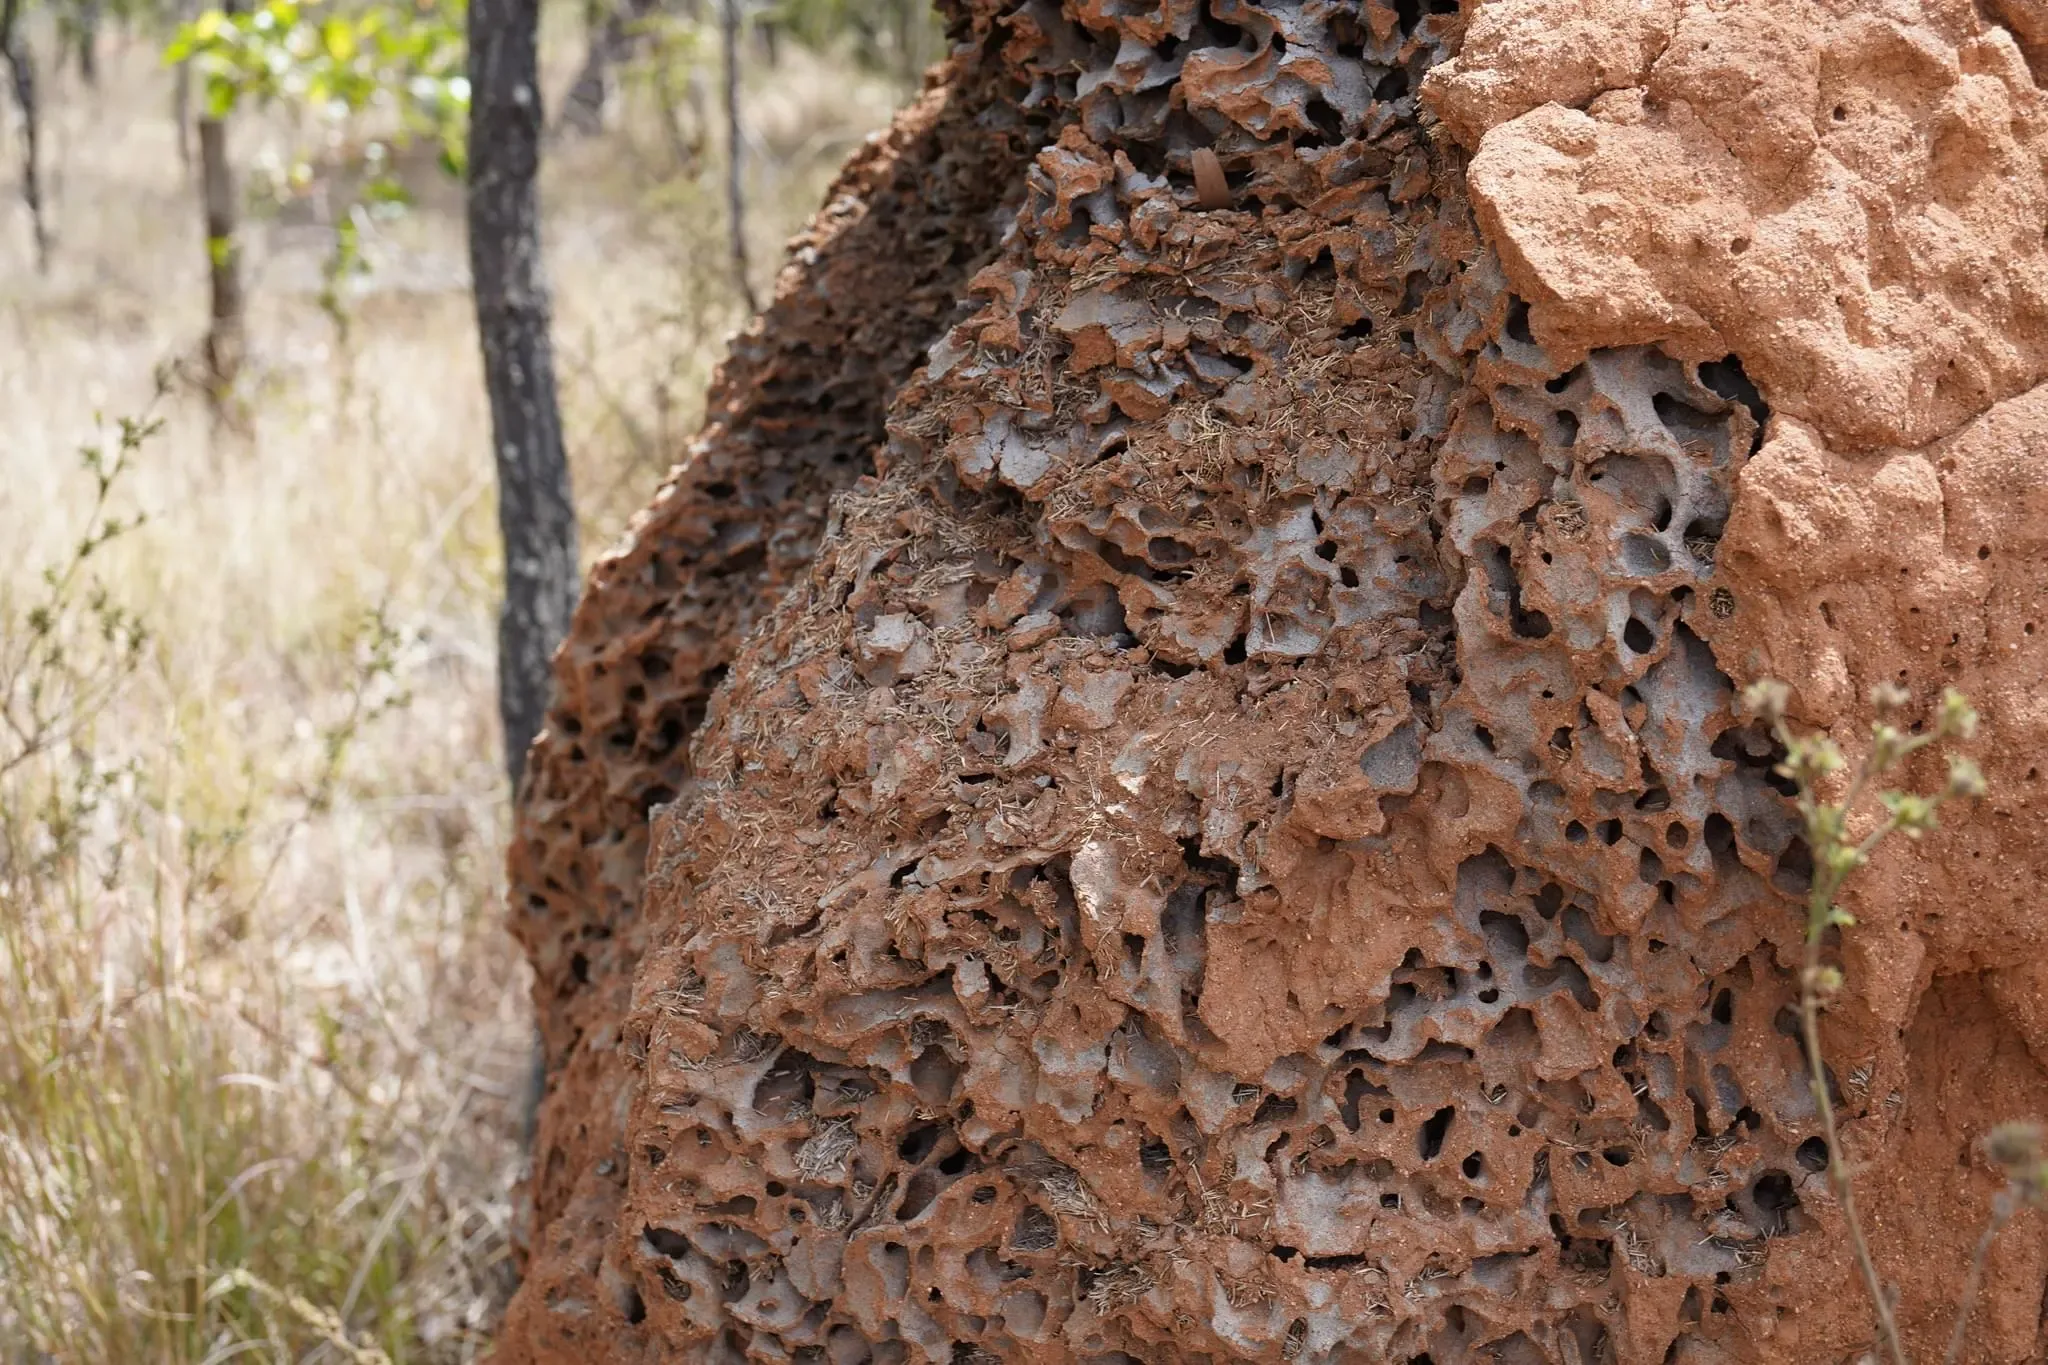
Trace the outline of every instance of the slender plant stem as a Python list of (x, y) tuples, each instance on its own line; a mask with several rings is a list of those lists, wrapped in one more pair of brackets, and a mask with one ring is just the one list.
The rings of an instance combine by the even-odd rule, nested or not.
[[(1853, 1175), (1843, 1150), (1822, 1047), (1820, 1020), (1822, 1004), (1843, 984), (1840, 972), (1822, 962), (1827, 930), (1855, 923), (1836, 903), (1845, 881), (1894, 832), (1912, 838), (1935, 826), (1935, 810), (1951, 795), (1982, 795), (1985, 783), (1973, 763), (1951, 755), (1947, 785), (1927, 795), (1888, 790), (1877, 797), (1887, 813), (1860, 841), (1850, 835), (1849, 822), (1872, 782), (1940, 738), (1972, 738), (1978, 717), (1953, 688), (1943, 693), (1937, 726), (1921, 734), (1905, 734), (1883, 718), (1907, 701), (1904, 689), (1884, 683), (1870, 697), (1881, 718), (1871, 730), (1871, 747), (1851, 772), (1840, 801), (1824, 801), (1818, 789), (1845, 766), (1843, 754), (1830, 739), (1794, 737), (1785, 719), (1789, 688), (1767, 680), (1751, 688), (1749, 704), (1768, 719), (1787, 757), (1775, 770), (1797, 782), (1796, 803), (1813, 857), (1799, 986), (1801, 1036), (1811, 1089), (1825, 1138), (1828, 1182), (1839, 1204), (1865, 1292), (1875, 1315), (1883, 1355), (1891, 1365), (1910, 1365), (1892, 1306), (1855, 1204)], [(2040, 1160), (2040, 1132), (2035, 1129), (1999, 1140), (2011, 1184), (1995, 1205), (1990, 1223), (1978, 1244), (1945, 1359), (1954, 1365), (1961, 1351), (1991, 1246), (2026, 1189), (2015, 1170), (2022, 1161), (2032, 1161), (2036, 1181), (2048, 1179), (2048, 1164)]]
[(1854, 1200), (1853, 1180), (1842, 1149), (1828, 1085), (1821, 1046), (1819, 1018), (1819, 985), (1822, 975), (1822, 940), (1833, 906), (1834, 879), (1818, 868), (1806, 936), (1800, 995), (1802, 1029), (1813, 1095), (1820, 1114), (1829, 1157), (1828, 1178), (1842, 1211), (1863, 1283), (1877, 1318), (1880, 1338), (1892, 1365), (1909, 1365), (1890, 1303), (1861, 1224)]
[(745, 204), (743, 183), (744, 153), (740, 106), (739, 34), (740, 24), (738, 0), (722, 0), (720, 11), (723, 57), (724, 95), (728, 142), (727, 181), (729, 248), (735, 282), (750, 315), (758, 311), (758, 303), (752, 286), (746, 245)]
[(1996, 1197), (1990, 1217), (1975, 1247), (1965, 1288), (1944, 1357), (1944, 1365), (1958, 1365), (1967, 1337), (1967, 1329), (1981, 1290), (1990, 1252), (1997, 1237), (2018, 1208), (2013, 1189), (2009, 1188)]

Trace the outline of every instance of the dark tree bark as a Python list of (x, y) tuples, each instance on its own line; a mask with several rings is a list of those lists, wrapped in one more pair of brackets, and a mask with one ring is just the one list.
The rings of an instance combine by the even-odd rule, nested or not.
[[(228, 124), (225, 118), (205, 117), (197, 122), (201, 196), (210, 284), (209, 327), (203, 350), (215, 399), (224, 394), (239, 372), (245, 350), (245, 299), (240, 268), (237, 189), (229, 154)], [(230, 15), (241, 12), (244, 0), (226, 0), (221, 9)]]
[(232, 383), (240, 367), (244, 351), (244, 299), (240, 268), (235, 180), (228, 153), (228, 129), (225, 119), (206, 118), (199, 121), (198, 134), (203, 209), (210, 278), (209, 330), (204, 348), (213, 383), (220, 388)]
[(47, 271), (50, 241), (41, 184), (40, 119), (33, 55), (19, 26), (21, 0), (0, 0), (0, 57), (8, 66), (12, 89), (21, 118), (23, 154), (22, 195), (31, 217), (39, 271)]
[(508, 773), (516, 790), (529, 743), (540, 728), (548, 698), (550, 657), (567, 628), (578, 590), (575, 513), (560, 425), (550, 333), (550, 305), (541, 250), (537, 177), (543, 118), (537, 73), (538, 0), (472, 0), (468, 20), (470, 81), (472, 86), (468, 219), (474, 297), (491, 412), (499, 488), (499, 515), (505, 550), (505, 597), (500, 620), (500, 702)]
[(736, 283), (750, 314), (759, 310), (750, 280), (745, 235), (745, 207), (743, 183), (744, 153), (743, 131), (740, 116), (739, 73), (740, 52), (738, 0), (721, 0), (721, 23), (725, 110), (728, 136), (727, 192), (731, 259)]

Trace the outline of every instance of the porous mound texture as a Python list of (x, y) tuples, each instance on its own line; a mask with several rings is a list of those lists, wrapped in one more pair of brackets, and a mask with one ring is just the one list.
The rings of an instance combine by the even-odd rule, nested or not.
[[(794, 242), (772, 306), (735, 344), (712, 389), (706, 429), (620, 545), (596, 564), (555, 667), (556, 699), (527, 763), (509, 861), (514, 910), (511, 926), (531, 956), (549, 1076), (534, 1153), (532, 1225), (549, 1236), (506, 1337), (518, 1342), (529, 1305), (552, 1296), (555, 1275), (580, 1285), (611, 1227), (624, 1175), (620, 1151), (632, 1078), (619, 1064), (617, 1041), (649, 922), (638, 914), (651, 810), (684, 790), (692, 772), (690, 743), (746, 632), (812, 560), (831, 496), (871, 469), (888, 405), (938, 334), (967, 307), (961, 295), (970, 272), (993, 251), (1043, 122), (1019, 106), (1014, 81), (970, 52), (848, 163), (807, 233)], [(592, 1347), (611, 1340), (610, 1325), (593, 1321), (582, 1340)]]
[[(2048, 762), (2048, 260), (2043, 108), (2025, 5), (1566, 0), (971, 0), (950, 15), (958, 52), (925, 101), (855, 164), (720, 385), (719, 418), (586, 598), (521, 812), (515, 923), (535, 953), (552, 1076), (536, 1164), (533, 1258), (500, 1354), (508, 1362), (1837, 1361), (1870, 1345), (1793, 1025), (1806, 855), (1765, 735), (1733, 707), (1741, 682), (1787, 679), (1798, 723), (1858, 744), (1871, 683), (1963, 687), (1987, 712), (1992, 798), (1859, 875), (1825, 1039), (1874, 1244), (1916, 1352), (1936, 1357), (1995, 1184), (1972, 1145), (1998, 1119), (2048, 1115), (2048, 848), (2037, 763)], [(1994, 1254), (1970, 1359), (2040, 1359), (2048, 1236), (2024, 1215)], [(1213, 155), (1228, 193), (1196, 188)]]

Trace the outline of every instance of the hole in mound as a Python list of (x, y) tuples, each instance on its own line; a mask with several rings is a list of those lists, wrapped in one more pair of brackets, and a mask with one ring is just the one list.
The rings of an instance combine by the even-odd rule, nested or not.
[(1270, 1095), (1260, 1104), (1253, 1117), (1252, 1125), (1257, 1126), (1261, 1124), (1282, 1122), (1294, 1118), (1298, 1110), (1298, 1104), (1293, 1099)]
[(1629, 535), (1623, 542), (1621, 555), (1624, 572), (1633, 577), (1655, 577), (1670, 569), (1673, 561), (1670, 549), (1659, 539), (1638, 533)]
[(1421, 1158), (1426, 1161), (1434, 1159), (1441, 1151), (1446, 1136), (1456, 1113), (1454, 1106), (1445, 1106), (1434, 1113), (1423, 1125), (1418, 1136), (1418, 1148)]
[(1033, 1205), (1027, 1205), (1019, 1214), (1011, 1234), (1010, 1245), (1019, 1251), (1036, 1251), (1049, 1249), (1058, 1243), (1057, 1226), (1051, 1216)]
[(907, 1162), (914, 1164), (922, 1161), (937, 1146), (942, 1129), (936, 1125), (923, 1125), (913, 1129), (902, 1138), (898, 1145), (898, 1155)]
[(1701, 364), (1698, 369), (1699, 381), (1718, 397), (1741, 404), (1749, 410), (1758, 427), (1757, 440), (1761, 441), (1763, 425), (1768, 421), (1771, 411), (1757, 387), (1748, 377), (1739, 358), (1732, 354), (1720, 360)]
[(1762, 1225), (1759, 1230), (1767, 1237), (1782, 1235), (1791, 1229), (1792, 1213), (1801, 1206), (1790, 1173), (1774, 1170), (1759, 1176), (1752, 1190), (1752, 1199)]
[(1296, 146), (1307, 147), (1329, 145), (1343, 141), (1345, 136), (1342, 118), (1334, 108), (1318, 95), (1307, 101), (1306, 116), (1314, 132), (1296, 135)]
[(1779, 854), (1771, 879), (1773, 886), (1787, 895), (1798, 896), (1805, 894), (1811, 886), (1814, 867), (1810, 848), (1803, 838), (1796, 838)]
[(656, 1254), (671, 1259), (681, 1259), (691, 1253), (692, 1247), (688, 1240), (678, 1231), (649, 1224), (643, 1227), (643, 1240)]
[(1506, 336), (1519, 343), (1532, 346), (1536, 344), (1529, 322), (1529, 304), (1521, 299), (1514, 299), (1510, 305), (1505, 327)]

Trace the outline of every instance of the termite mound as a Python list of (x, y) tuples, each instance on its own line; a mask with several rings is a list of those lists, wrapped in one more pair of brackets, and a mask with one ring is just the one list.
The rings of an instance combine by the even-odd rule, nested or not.
[[(1970, 690), (1999, 734), (1991, 809), (1864, 874), (1827, 1041), (1881, 1261), (1905, 1269), (1901, 1315), (1923, 1353), (1940, 1340), (1994, 1182), (1970, 1146), (1992, 1121), (2048, 1111), (2039, 881), (2043, 554), (2048, 542), (2040, 97), (2015, 36), (1966, 6), (1649, 5), (1204, 0), (976, 2), (952, 16), (960, 54), (890, 142), (857, 165), (721, 389), (720, 418), (585, 600), (514, 850), (515, 915), (538, 963), (553, 1079), (538, 1159), (534, 1259), (501, 1352), (508, 1359), (787, 1361), (1757, 1361), (1843, 1359), (1868, 1343), (1791, 1022), (1804, 853), (1767, 738), (1733, 708), (1741, 681), (1788, 678), (1803, 722), (1857, 734), (1872, 681)], [(2000, 1246), (1977, 1341), (1984, 1360), (2038, 1355), (2043, 1230), (2023, 1219)], [(918, 281), (849, 314), (840, 302), (895, 269)], [(892, 204), (923, 252), (859, 227)], [(1197, 188), (1197, 152), (1222, 168), (1230, 205)], [(1865, 205), (1867, 234), (1826, 236), (1845, 203)]]

